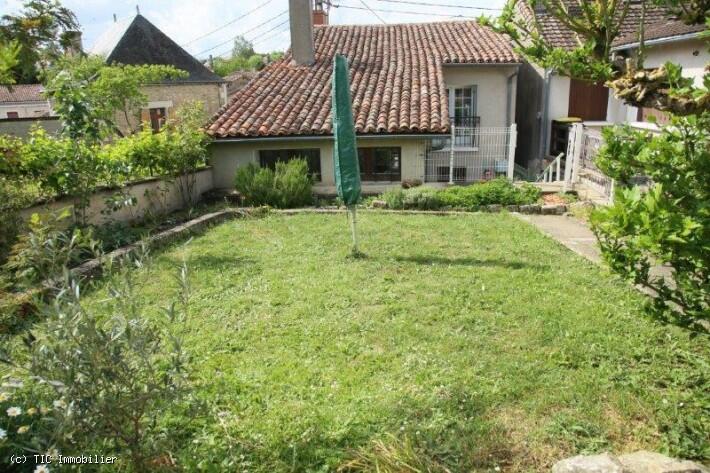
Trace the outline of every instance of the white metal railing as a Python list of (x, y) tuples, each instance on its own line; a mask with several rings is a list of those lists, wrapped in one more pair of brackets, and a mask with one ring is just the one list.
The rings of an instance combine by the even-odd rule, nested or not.
[(561, 163), (565, 153), (560, 153), (543, 171), (538, 177), (538, 182), (544, 182), (549, 183), (554, 182), (558, 182), (563, 180), (561, 173)]
[(465, 183), (487, 180), (500, 176), (505, 176), (513, 180), (514, 170), (514, 159), (517, 136), (516, 124), (509, 127), (458, 127), (452, 124), (451, 131), (451, 136), (435, 149), (431, 147), (427, 150), (425, 162), (425, 178), (426, 182)]

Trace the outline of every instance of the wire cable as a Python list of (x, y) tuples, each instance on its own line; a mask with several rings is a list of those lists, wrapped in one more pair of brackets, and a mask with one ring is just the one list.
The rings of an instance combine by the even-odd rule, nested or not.
[(364, 0), (360, 0), (360, 1), (364, 7), (365, 6), (367, 10), (368, 10), (379, 19), (382, 23), (383, 24), (387, 24), (387, 22), (377, 13), (371, 8), (369, 6)]
[[(253, 31), (278, 18), (288, 13), (288, 10), (285, 10), (273, 17), (252, 28), (241, 33), (227, 40), (217, 44), (194, 55), (199, 56), (205, 53), (209, 52), (233, 41), (237, 38)], [(276, 26), (276, 27), (280, 26), (290, 20), (287, 19), (286, 21)], [(273, 31), (273, 29), (265, 31)]]
[(421, 6), (428, 6), (449, 8), (468, 9), (479, 10), (502, 11), (502, 8), (484, 7), (478, 7), (461, 5), (443, 4), (424, 2), (420, 1), (404, 0), (377, 0), (381, 2), (412, 5)]
[(265, 2), (255, 8), (232, 20), (214, 29), (207, 33), (201, 35), (185, 43), (181, 44), (182, 47), (184, 47), (199, 40), (211, 35), (216, 32), (221, 30), (229, 26), (246, 17), (269, 4), (275, 0), (266, 0)]
[(420, 15), (442, 17), (450, 18), (452, 17), (474, 19), (478, 17), (455, 14), (440, 14), (428, 12), (400, 11), (402, 10), (376, 9), (369, 9), (362, 7), (353, 6), (338, 4), (332, 4), (332, 7), (337, 8), (342, 8), (360, 10), (370, 11), (374, 11), (386, 13), (391, 13), (413, 15)]

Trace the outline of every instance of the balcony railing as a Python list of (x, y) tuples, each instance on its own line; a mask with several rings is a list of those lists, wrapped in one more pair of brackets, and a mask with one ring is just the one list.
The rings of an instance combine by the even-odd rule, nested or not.
[(456, 148), (477, 148), (479, 143), (478, 134), (480, 127), (480, 116), (467, 116), (465, 117), (451, 117), (450, 120), (451, 124), (455, 127), (455, 133), (454, 144)]

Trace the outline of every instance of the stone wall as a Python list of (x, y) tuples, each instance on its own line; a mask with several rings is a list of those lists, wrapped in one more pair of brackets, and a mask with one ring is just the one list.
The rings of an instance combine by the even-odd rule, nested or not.
[(176, 109), (187, 102), (199, 101), (203, 103), (206, 117), (212, 116), (226, 101), (226, 85), (217, 83), (176, 83), (145, 86), (141, 89), (147, 98), (146, 105), (142, 110), (129, 113), (130, 127), (123, 112), (118, 112), (116, 118), (119, 129), (125, 133), (138, 127), (141, 121), (149, 121), (148, 108), (166, 108), (168, 118), (173, 118)]

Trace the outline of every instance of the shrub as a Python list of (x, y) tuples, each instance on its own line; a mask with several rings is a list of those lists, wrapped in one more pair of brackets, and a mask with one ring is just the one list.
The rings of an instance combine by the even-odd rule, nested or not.
[(440, 191), (440, 198), (443, 205), (448, 207), (475, 210), (482, 206), (495, 204), (502, 205), (520, 205), (531, 204), (537, 201), (541, 195), (538, 188), (530, 184), (524, 184), (520, 189), (504, 178), (499, 178), (484, 183), (451, 187)]
[(313, 196), (311, 191), (312, 179), (308, 172), (307, 162), (303, 159), (293, 159), (286, 162), (277, 162), (274, 170), (263, 168), (251, 163), (238, 169), (235, 176), (235, 187), (243, 196), (247, 205), (257, 206), (264, 205), (281, 208), (293, 208), (312, 204)]
[[(656, 136), (622, 127), (604, 129), (605, 144), (598, 153), (597, 164), (602, 171), (619, 182), (613, 206), (595, 211), (592, 215), (592, 227), (598, 239), (605, 259), (613, 270), (628, 280), (652, 290), (658, 294), (650, 308), (650, 313), (663, 321), (676, 323), (701, 332), (710, 331), (710, 209), (710, 112), (703, 115), (675, 118)], [(665, 278), (654, 275), (649, 270), (656, 265), (663, 265), (673, 268), (672, 273)], [(639, 174), (652, 179), (653, 185), (647, 190), (632, 184)]]
[[(27, 352), (15, 353), (19, 376), (8, 390), (5, 384), (0, 395), (0, 406), (19, 407), (4, 434), (10, 437), (18, 454), (17, 447), (41, 453), (56, 449), (63, 454), (82, 454), (99, 445), (107, 452), (119, 455), (119, 470), (152, 471), (164, 462), (171, 442), (183, 425), (178, 416), (170, 416), (170, 422), (163, 421), (172, 408), (182, 410), (192, 388), (187, 375), (189, 360), (183, 344), (189, 301), (187, 270), (184, 264), (177, 278), (179, 290), (177, 300), (163, 311), (163, 317), (157, 320), (148, 317), (136, 303), (136, 273), (125, 263), (123, 269), (110, 280), (107, 316), (101, 316), (82, 303), (78, 285), (67, 278), (54, 302), (41, 309), (45, 322), (33, 330), (34, 340), (28, 343)], [(0, 457), (0, 469), (9, 467), (9, 454)], [(179, 412), (188, 418), (195, 413)], [(0, 439), (0, 453), (4, 453)]]
[(279, 207), (286, 208), (299, 207), (312, 204), (313, 198), (311, 189), (312, 185), (312, 179), (309, 174), (306, 159), (294, 159), (286, 162), (277, 162), (275, 168), (274, 185), (280, 200)]
[(66, 210), (60, 213), (43, 215), (33, 214), (29, 222), (29, 232), (21, 236), (18, 241), (13, 247), (10, 257), (4, 267), (12, 277), (15, 283), (21, 287), (32, 287), (38, 282), (50, 280), (59, 276), (66, 270), (92, 256), (98, 253), (98, 243), (93, 239), (91, 230), (82, 230), (78, 228), (66, 228), (65, 222), (70, 214)]

